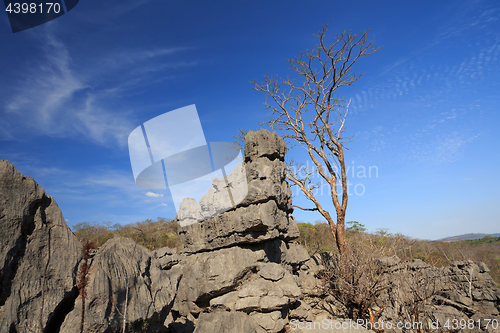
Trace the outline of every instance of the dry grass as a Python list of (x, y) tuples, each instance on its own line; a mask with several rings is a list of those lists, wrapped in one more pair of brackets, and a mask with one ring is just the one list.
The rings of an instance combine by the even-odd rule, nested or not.
[[(490, 275), (500, 288), (500, 239), (492, 239), (486, 238), (481, 240), (449, 242), (430, 241), (413, 239), (400, 234), (391, 234), (384, 230), (380, 230), (375, 233), (368, 233), (354, 229), (346, 232), (348, 246), (358, 248), (362, 245), (370, 249), (379, 257), (396, 255), (403, 261), (410, 261), (414, 259), (420, 259), (429, 264), (440, 267), (449, 265), (451, 261), (462, 260), (483, 261), (490, 270)], [(330, 251), (334, 253), (338, 252), (327, 223), (317, 222), (315, 224), (298, 222), (300, 234), (299, 241), (305, 246), (311, 255), (320, 252)]]
[(177, 234), (177, 223), (173, 220), (167, 220), (163, 218), (158, 218), (156, 222), (150, 219), (132, 224), (122, 225), (117, 224), (113, 225), (109, 223), (93, 223), (83, 222), (76, 225), (73, 229), (74, 233), (82, 244), (92, 240), (98, 248), (108, 240), (112, 238), (116, 235), (132, 239), (138, 244), (143, 246), (151, 250), (167, 247), (181, 249), (182, 245)]

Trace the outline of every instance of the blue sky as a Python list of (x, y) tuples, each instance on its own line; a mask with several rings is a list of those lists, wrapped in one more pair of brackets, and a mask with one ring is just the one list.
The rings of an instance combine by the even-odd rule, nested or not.
[[(58, 203), (70, 227), (82, 221), (95, 222), (130, 223), (159, 217), (174, 218), (175, 210), (168, 191), (148, 191), (135, 185), (128, 153), (127, 138), (132, 130), (146, 121), (166, 112), (196, 103), (207, 142), (230, 141), (239, 129), (257, 129), (269, 112), (263, 109), (264, 96), (251, 89), (250, 79), (262, 80), (265, 73), (289, 75), (287, 59), (315, 46), (317, 41), (313, 35), (325, 24), (329, 24), (328, 37), (331, 41), (338, 32), (351, 29), (355, 34), (370, 28), (369, 36), (382, 50), (357, 62), (355, 70), (367, 75), (341, 93), (352, 100), (345, 134), (356, 135), (346, 154), (346, 164), (355, 170), (346, 218), (364, 223), (371, 232), (381, 228), (419, 238), (432, 239), (472, 232), (500, 233), (499, 157), (500, 93), (500, 4), (495, 1), (223, 1), (214, 2), (194, 1), (127, 0), (90, 1), (82, 0), (71, 12), (49, 23), (15, 34), (11, 32), (6, 15), (0, 15), (0, 159), (9, 159), (24, 175), (33, 177)], [(295, 211), (296, 220), (313, 222), (322, 218), (315, 213)], [(302, 158), (300, 151), (290, 151), (290, 156)], [(307, 205), (298, 194), (295, 203)], [(320, 200), (327, 203), (326, 194)]]

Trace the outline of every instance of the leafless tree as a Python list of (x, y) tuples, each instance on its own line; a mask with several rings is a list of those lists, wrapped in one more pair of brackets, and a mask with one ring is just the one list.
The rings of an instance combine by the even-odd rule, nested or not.
[[(306, 150), (314, 165), (313, 169), (293, 160), (288, 163), (287, 178), (292, 184), (299, 187), (307, 199), (315, 205), (311, 208), (295, 207), (308, 211), (318, 211), (328, 222), (341, 254), (347, 250), (345, 239), (345, 216), (348, 199), (344, 149), (344, 144), (353, 139), (344, 136), (346, 117), (349, 109), (344, 96), (337, 95), (339, 88), (350, 86), (365, 73), (353, 73), (353, 65), (360, 57), (372, 54), (378, 50), (367, 38), (367, 30), (358, 35), (348, 32), (341, 32), (330, 46), (325, 45), (325, 35), (328, 26), (324, 26), (317, 36), (320, 42), (315, 49), (309, 50), (294, 59), (288, 59), (291, 69), (303, 82), (299, 85), (291, 77), (279, 78), (275, 76), (265, 75), (265, 83), (259, 84), (253, 80), (254, 89), (265, 93), (266, 99), (265, 105), (273, 112), (269, 120), (263, 123), (283, 132), (283, 137), (297, 143)], [(315, 177), (327, 182), (337, 217), (336, 222), (316, 198), (317, 190), (320, 186)], [(341, 191), (337, 191), (337, 186), (341, 186)]]

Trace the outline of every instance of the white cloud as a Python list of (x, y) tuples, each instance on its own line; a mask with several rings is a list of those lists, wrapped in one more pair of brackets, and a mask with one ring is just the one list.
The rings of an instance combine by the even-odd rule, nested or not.
[(68, 50), (63, 43), (50, 34), (45, 35), (42, 60), (34, 64), (28, 73), (22, 73), (23, 78), (14, 89), (12, 96), (5, 104), (7, 123), (11, 125), (2, 129), (4, 137), (13, 138), (13, 130), (38, 135), (46, 135), (52, 137), (73, 137), (78, 134), (83, 136), (89, 140), (102, 145), (114, 145), (125, 146), (127, 135), (133, 127), (121, 110), (110, 111), (97, 97), (91, 86), (86, 83), (86, 79), (72, 68), (72, 59)]
[(160, 193), (149, 192), (148, 191), (145, 195), (149, 197), (153, 197), (157, 198), (159, 197), (163, 197), (164, 195)]
[[(141, 50), (123, 50), (97, 55), (102, 59), (113, 59), (93, 62), (78, 56), (73, 57), (67, 46), (52, 33), (47, 33), (42, 36), (41, 56), (36, 59), (31, 59), (30, 69), (19, 73), (19, 79), (8, 87), (0, 87), (8, 92), (9, 98), (0, 104), (1, 123), (0, 137), (11, 140), (39, 135), (59, 138), (80, 137), (99, 145), (126, 147), (128, 135), (137, 124), (134, 120), (134, 110), (115, 102), (142, 87), (175, 77), (171, 73), (174, 68), (196, 66), (196, 63), (183, 61), (177, 63), (167, 61), (166, 57), (186, 49), (159, 47)], [(142, 72), (140, 68), (148, 68)]]

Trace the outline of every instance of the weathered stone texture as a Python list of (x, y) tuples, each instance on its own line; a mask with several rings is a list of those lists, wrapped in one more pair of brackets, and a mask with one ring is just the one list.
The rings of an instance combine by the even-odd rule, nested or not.
[[(179, 235), (184, 246), (184, 253), (194, 253), (242, 244), (257, 243), (278, 238), (285, 240), (296, 239), (299, 235), (298, 229), (291, 215), (293, 211), (290, 188), (285, 179), (286, 173), (284, 158), (286, 151), (286, 146), (282, 138), (266, 130), (261, 130), (257, 132), (249, 131), (245, 138), (245, 155), (244, 159), (247, 178), (248, 192), (244, 200), (239, 203), (236, 209), (222, 213), (198, 223), (180, 226)], [(191, 206), (197, 205), (195, 201)]]
[(30, 177), (25, 177), (8, 161), (0, 159), (0, 318), (0, 332), (25, 328), (39, 330), (41, 321), (43, 327), (56, 325), (64, 314), (66, 303), (76, 297), (73, 275), (80, 258), (80, 244), (65, 223), (63, 216), (55, 201)]
[[(85, 333), (120, 333), (126, 306), (126, 332), (198, 333), (213, 332), (241, 333), (328, 332), (369, 332), (361, 326), (351, 328), (346, 307), (322, 288), (321, 273), (326, 269), (333, 254), (327, 252), (309, 256), (305, 248), (295, 241), (299, 234), (292, 214), (291, 191), (285, 180), (284, 160), (286, 148), (283, 140), (274, 133), (263, 130), (247, 133), (245, 147), (245, 168), (249, 187), (247, 196), (236, 208), (203, 221), (180, 228), (179, 235), (185, 249), (179, 253), (174, 249), (164, 248), (152, 252), (128, 239), (114, 237), (96, 251), (90, 261), (90, 271), (85, 310)], [(45, 276), (42, 324), (46, 332), (75, 333), (79, 331), (82, 303), (76, 288), (81, 246), (68, 228), (54, 200), (30, 178), (24, 177), (7, 161), (0, 161), (0, 332), (23, 332), (30, 329), (39, 333), (42, 281)], [(500, 291), (492, 280), (485, 264), (468, 261), (456, 262), (448, 268), (434, 268), (420, 260), (404, 262), (395, 256), (378, 259), (376, 266), (386, 287), (377, 301), (383, 308), (380, 320), (395, 322), (402, 317), (402, 302), (407, 301), (415, 284), (434, 288), (436, 292), (423, 303), (434, 317), (443, 320), (450, 318), (480, 321), (485, 324), (485, 319), (500, 319)], [(217, 213), (217, 203), (209, 196), (201, 203), (205, 212)], [(318, 328), (315, 323), (329, 323), (329, 329)]]

